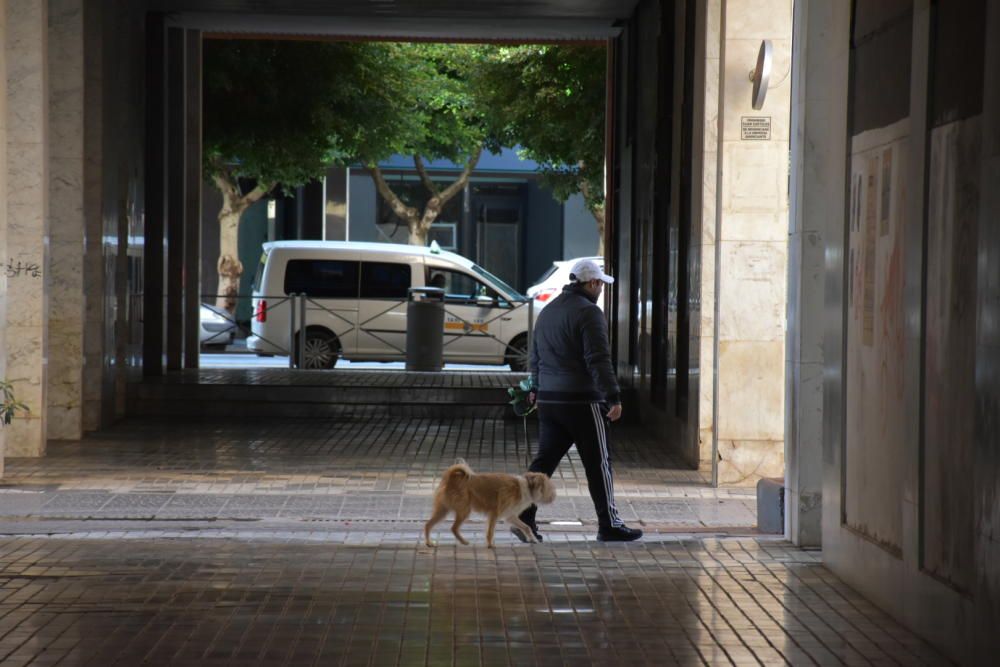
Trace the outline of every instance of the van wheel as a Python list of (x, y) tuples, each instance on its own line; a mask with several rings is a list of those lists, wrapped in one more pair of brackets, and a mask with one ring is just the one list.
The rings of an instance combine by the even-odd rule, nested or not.
[(306, 333), (303, 363), (299, 364), (298, 343), (296, 343), (296, 367), (301, 367), (307, 369), (331, 369), (335, 367), (341, 351), (339, 341), (335, 335), (325, 330), (319, 329), (309, 329)]
[(528, 369), (528, 355), (527, 334), (520, 334), (514, 338), (508, 346), (505, 359), (513, 372), (526, 372)]

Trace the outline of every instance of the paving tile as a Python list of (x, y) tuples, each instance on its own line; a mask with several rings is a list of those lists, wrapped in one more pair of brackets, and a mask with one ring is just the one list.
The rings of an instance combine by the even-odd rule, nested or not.
[(484, 523), (473, 520), (464, 531), (472, 546), (458, 546), (445, 525), (435, 534), (439, 547), (424, 547), (421, 528), (442, 469), (461, 456), (477, 469), (517, 472), (525, 465), (522, 425), (493, 419), (354, 419), (335, 420), (218, 420), (187, 424), (164, 421), (127, 422), (77, 443), (52, 443), (44, 459), (8, 459), (0, 501), (0, 665), (441, 665), (946, 664), (942, 657), (824, 569), (821, 554), (766, 537), (720, 538), (705, 532), (735, 527), (750, 533), (756, 510), (752, 490), (709, 488), (700, 472), (685, 470), (655, 442), (631, 430), (616, 430), (616, 489), (622, 515), (648, 529), (640, 543), (604, 544), (594, 541), (592, 510), (580, 461), (573, 451), (555, 476), (560, 498), (539, 516), (570, 525), (544, 524), (545, 543), (527, 546), (499, 529), (494, 550), (485, 549)]
[[(525, 468), (525, 431), (522, 422), (493, 418), (470, 417), (440, 418), (367, 416), (359, 414), (348, 418), (296, 419), (132, 420), (86, 438), (81, 442), (51, 442), (46, 458), (9, 458), (0, 492), (0, 518), (101, 519), (174, 521), (184, 519), (276, 519), (299, 521), (313, 519), (421, 521), (430, 513), (431, 497), (444, 468), (462, 457), (477, 470), (519, 473)], [(658, 443), (639, 431), (617, 427), (613, 433), (616, 499), (624, 520), (652, 527), (708, 530), (742, 528), (745, 534), (756, 522), (755, 498), (752, 489), (711, 489), (703, 472), (687, 470)], [(582, 465), (573, 449), (554, 476), (560, 497), (540, 513), (540, 521), (582, 522), (590, 532), (595, 519)], [(473, 375), (440, 381), (465, 383), (510, 381)], [(537, 423), (528, 422), (528, 443), (537, 443)], [(207, 370), (201, 380), (209, 382), (229, 376)], [(378, 382), (399, 383), (398, 374), (377, 375)], [(359, 381), (345, 375), (336, 382)], [(304, 382), (328, 381), (312, 376)]]

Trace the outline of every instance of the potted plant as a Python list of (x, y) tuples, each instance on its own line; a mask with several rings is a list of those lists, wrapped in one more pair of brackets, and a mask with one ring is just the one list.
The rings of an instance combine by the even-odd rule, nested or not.
[[(17, 400), (14, 394), (12, 383), (6, 380), (0, 379), (0, 430), (4, 426), (9, 425), (17, 412), (22, 412), (26, 413), (29, 411), (26, 405)], [(0, 432), (0, 477), (3, 477), (4, 467), (5, 445), (3, 434)]]
[(9, 425), (18, 411), (27, 413), (28, 409), (26, 405), (17, 400), (14, 394), (12, 383), (6, 380), (0, 380), (0, 426)]

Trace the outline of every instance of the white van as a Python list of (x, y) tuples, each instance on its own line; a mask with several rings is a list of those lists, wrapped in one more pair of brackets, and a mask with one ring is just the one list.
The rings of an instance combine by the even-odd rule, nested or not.
[(530, 300), (470, 260), (438, 248), (395, 244), (323, 241), (279, 241), (264, 244), (261, 259), (254, 279), (252, 333), (247, 342), (248, 349), (262, 355), (286, 355), (291, 351), (298, 357), (300, 314), (295, 313), (295, 339), (290, 341), (290, 294), (305, 294), (306, 316), (305, 368), (332, 368), (340, 357), (353, 361), (405, 361), (407, 299), (409, 287), (436, 286), (445, 289), (444, 363), (509, 364), (514, 371), (525, 371)]

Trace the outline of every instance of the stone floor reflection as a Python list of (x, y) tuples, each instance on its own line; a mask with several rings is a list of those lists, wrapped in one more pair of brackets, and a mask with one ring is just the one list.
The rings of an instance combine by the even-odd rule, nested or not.
[(255, 419), (190, 422), (159, 420), (129, 421), (77, 443), (51, 443), (46, 459), (11, 459), (0, 487), (0, 666), (143, 665), (497, 665), (938, 664), (939, 656), (837, 580), (821, 564), (821, 556), (754, 535), (755, 508), (752, 489), (710, 489), (701, 472), (684, 469), (658, 442), (626, 428), (615, 432), (616, 490), (621, 511), (648, 532), (641, 543), (609, 545), (594, 542), (593, 512), (579, 458), (572, 452), (556, 476), (560, 497), (540, 518), (566, 525), (543, 524), (545, 543), (526, 546), (501, 529), (495, 551), (484, 549), (483, 521), (470, 522), (464, 532), (474, 546), (459, 548), (443, 525), (436, 550), (423, 547), (420, 532), (439, 473), (459, 455), (479, 470), (517, 472), (525, 468), (525, 435), (521, 422), (478, 418), (396, 418), (359, 414), (347, 419)]
[(820, 555), (764, 539), (666, 539), (626, 545), (605, 545), (591, 541), (500, 545), (496, 550), (443, 544), (434, 550), (419, 545), (415, 534), (382, 536), (380, 544), (356, 545), (331, 540), (322, 544), (295, 540), (174, 538), (153, 540), (142, 533), (113, 539), (12, 538), (0, 542), (0, 662), (7, 667), (30, 665), (494, 665), (944, 664), (940, 656), (830, 574), (820, 563)]
[[(25, 518), (56, 519), (177, 521), (182, 520), (386, 521), (419, 522), (429, 516), (431, 496), (443, 470), (460, 456), (479, 471), (519, 473), (527, 467), (525, 429), (520, 420), (466, 417), (440, 418), (394, 418), (362, 412), (335, 419), (219, 419), (196, 421), (157, 419), (131, 420), (78, 442), (50, 442), (47, 457), (10, 459), (0, 486), (0, 524)], [(661, 443), (633, 429), (615, 429), (613, 447), (616, 496), (624, 520), (644, 523), (651, 528), (748, 532), (757, 521), (754, 489), (711, 489), (704, 472), (686, 469)], [(583, 466), (573, 450), (556, 473), (559, 498), (539, 516), (542, 521), (574, 521), (590, 526), (595, 520)], [(536, 422), (528, 422), (527, 443), (537, 444)]]

